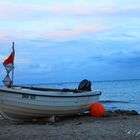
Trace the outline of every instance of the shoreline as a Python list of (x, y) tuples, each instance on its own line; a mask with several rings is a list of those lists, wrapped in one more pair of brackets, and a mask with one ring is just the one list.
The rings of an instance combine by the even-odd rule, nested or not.
[(140, 138), (140, 115), (135, 111), (131, 111), (117, 110), (115, 111), (106, 111), (106, 114), (102, 117), (99, 118), (93, 117), (88, 114), (82, 115), (78, 115), (63, 117), (57, 122), (56, 123), (52, 123), (44, 121), (40, 122), (26, 122), (24, 123), (14, 122), (7, 120), (2, 117), (0, 117), (0, 139), (3, 140), (9, 140), (7, 139), (13, 140), (17, 139), (17, 140), (21, 139), (39, 140), (37, 139), (46, 140), (63, 140), (74, 140), (72, 139), (80, 140), (84, 140), (86, 139), (91, 140), (95, 139), (112, 140), (125, 140), (123, 139), (132, 140), (139, 140)]

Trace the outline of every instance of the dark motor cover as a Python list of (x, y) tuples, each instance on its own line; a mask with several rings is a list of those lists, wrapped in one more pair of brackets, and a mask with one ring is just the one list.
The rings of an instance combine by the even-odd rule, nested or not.
[(89, 81), (86, 79), (82, 80), (79, 84), (78, 89), (80, 90), (91, 91), (91, 81)]

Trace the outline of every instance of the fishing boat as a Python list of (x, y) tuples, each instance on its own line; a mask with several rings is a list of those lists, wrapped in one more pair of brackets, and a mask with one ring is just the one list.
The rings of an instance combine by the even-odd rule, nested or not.
[(13, 74), (14, 64), (14, 48), (13, 46), (13, 50), (10, 56), (4, 61), (3, 65), (6, 67), (7, 75), (3, 81), (5, 85), (6, 86), (0, 87), (0, 111), (1, 115), (8, 119), (13, 120), (26, 120), (33, 119), (37, 118), (37, 119), (49, 117), (53, 116), (70, 115), (75, 114), (82, 113), (88, 110), (92, 104), (99, 101), (99, 96), (101, 95), (101, 91), (92, 91), (91, 88), (91, 82), (85, 79), (86, 80), (81, 81), (77, 89), (61, 89), (47, 88), (28, 86), (18, 86), (13, 84), (13, 76), (12, 77), (12, 81), (9, 76), (9, 72), (12, 71), (12, 76)]

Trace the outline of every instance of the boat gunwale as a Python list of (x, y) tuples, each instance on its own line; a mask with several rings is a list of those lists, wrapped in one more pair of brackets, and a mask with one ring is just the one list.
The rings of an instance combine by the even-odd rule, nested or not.
[[(101, 95), (101, 91), (86, 91), (81, 93), (73, 93), (71, 94), (67, 93), (67, 95), (62, 94), (58, 95), (54, 94), (53, 95), (47, 94), (41, 94), (35, 93), (37, 94), (29, 92), (29, 91), (33, 91), (35, 90), (27, 89), (29, 90), (19, 91), (12, 91), (15, 89), (10, 90), (2, 89), (0, 89), (0, 95), (2, 90), (2, 92), (7, 92), (13, 94), (11, 93), (18, 94), (22, 94), (20, 95), (25, 94), (27, 94), (35, 96), (50, 97), (62, 97), (60, 98), (65, 97), (71, 97), (69, 98), (74, 97), (86, 97), (93, 96), (97, 96)], [(94, 93), (90, 94), (90, 93), (91, 92), (97, 92), (99, 93)], [(40, 91), (43, 92), (50, 92), (48, 91)], [(88, 93), (89, 93), (89, 94), (85, 94), (85, 92)]]

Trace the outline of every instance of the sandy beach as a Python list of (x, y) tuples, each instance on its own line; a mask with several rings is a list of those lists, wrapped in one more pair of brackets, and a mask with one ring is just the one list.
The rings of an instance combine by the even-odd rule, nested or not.
[(88, 114), (86, 115), (80, 115), (68, 117), (64, 117), (60, 118), (58, 122), (53, 123), (44, 121), (34, 122), (15, 122), (7, 120), (2, 117), (0, 117), (0, 140), (19, 140), (23, 139), (36, 140), (85, 140), (140, 140), (140, 115), (136, 115), (136, 114), (132, 112), (120, 111), (117, 112), (106, 112), (106, 116), (99, 118), (92, 117)]

